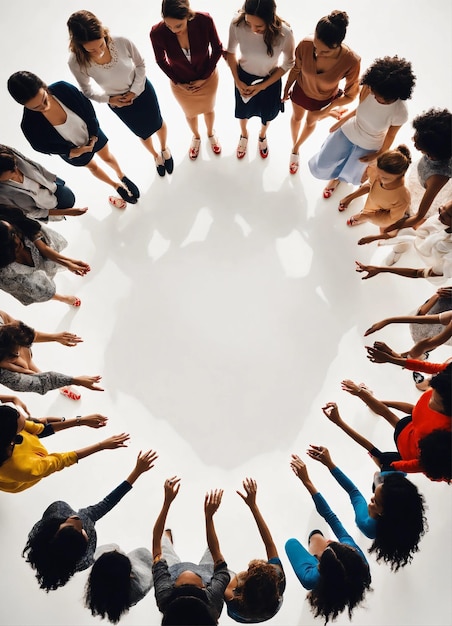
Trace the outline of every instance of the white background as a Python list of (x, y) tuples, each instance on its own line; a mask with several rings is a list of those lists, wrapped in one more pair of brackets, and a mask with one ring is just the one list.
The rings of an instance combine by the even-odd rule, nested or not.
[[(0, 294), (0, 308), (42, 331), (70, 330), (81, 335), (85, 342), (72, 350), (58, 345), (35, 345), (34, 354), (38, 367), (73, 374), (101, 374), (105, 393), (83, 390), (81, 402), (71, 402), (55, 391), (43, 396), (22, 394), (35, 416), (104, 413), (110, 424), (100, 432), (82, 429), (62, 433), (45, 442), (50, 451), (73, 449), (125, 430), (131, 434), (129, 449), (101, 452), (19, 494), (0, 494), (1, 554), (0, 621), (3, 625), (92, 624), (96, 621), (81, 603), (87, 572), (78, 573), (64, 588), (47, 594), (39, 589), (31, 569), (20, 556), (29, 530), (50, 502), (61, 498), (77, 508), (97, 502), (129, 474), (139, 449), (155, 448), (161, 455), (154, 469), (142, 477), (120, 505), (97, 524), (98, 543), (117, 542), (125, 551), (150, 544), (153, 523), (161, 506), (164, 479), (177, 473), (183, 484), (168, 519), (181, 558), (196, 561), (204, 551), (203, 496), (209, 488), (224, 487), (224, 501), (215, 519), (223, 552), (232, 570), (243, 570), (250, 559), (265, 556), (253, 519), (236, 492), (246, 475), (258, 480), (258, 502), (273, 534), (288, 576), (283, 608), (270, 623), (291, 626), (314, 623), (304, 593), (284, 553), (284, 543), (292, 535), (305, 542), (310, 529), (327, 526), (316, 513), (310, 496), (288, 468), (291, 452), (303, 454), (309, 442), (328, 446), (336, 462), (369, 498), (374, 466), (366, 454), (324, 418), (320, 408), (326, 401), (337, 401), (345, 418), (382, 449), (393, 449), (392, 429), (339, 387), (343, 378), (366, 382), (380, 398), (415, 402), (419, 396), (409, 373), (390, 365), (376, 365), (367, 361), (364, 345), (378, 338), (403, 351), (412, 344), (407, 326), (390, 327), (366, 340), (363, 331), (382, 317), (410, 313), (435, 291), (427, 281), (383, 275), (366, 282), (354, 270), (354, 260), (381, 263), (389, 248), (357, 247), (357, 238), (376, 231), (371, 224), (350, 230), (344, 222), (361, 204), (339, 215), (337, 201), (352, 189), (344, 184), (329, 202), (321, 198), (323, 182), (312, 178), (305, 163), (321, 144), (332, 122), (323, 121), (302, 149), (299, 175), (289, 176), (291, 103), (268, 129), (270, 157), (262, 162), (257, 151), (258, 120), (250, 120), (249, 154), (240, 162), (234, 156), (240, 129), (234, 117), (233, 80), (224, 60), (220, 60), (216, 129), (224, 148), (220, 158), (212, 154), (204, 130), (200, 156), (195, 163), (187, 158), (191, 134), (164, 75), (155, 63), (148, 32), (160, 18), (160, 1), (131, 0), (127, 3), (96, 0), (84, 5), (75, 2), (18, 0), (3, 4), (1, 26), (1, 105), (0, 140), (34, 158), (65, 179), (77, 196), (77, 206), (90, 206), (87, 214), (53, 226), (68, 238), (67, 254), (91, 263), (92, 271), (83, 279), (63, 271), (56, 279), (58, 292), (79, 295), (83, 306), (76, 311), (56, 301), (24, 307), (7, 294)], [(83, 7), (94, 12), (113, 33), (131, 38), (145, 57), (149, 77), (157, 91), (175, 161), (173, 177), (158, 178), (151, 156), (105, 105), (94, 105), (110, 146), (128, 176), (141, 187), (141, 202), (121, 212), (108, 207), (110, 189), (83, 168), (73, 168), (57, 157), (35, 154), (20, 132), (21, 108), (7, 94), (6, 80), (15, 70), (31, 70), (48, 83), (74, 80), (67, 66), (67, 17)], [(277, 10), (293, 27), (296, 42), (313, 31), (319, 18), (335, 8), (346, 10), (351, 20), (346, 42), (361, 55), (363, 71), (378, 57), (397, 54), (411, 60), (418, 82), (409, 105), (410, 119), (396, 138), (413, 148), (411, 118), (432, 106), (451, 108), (451, 2), (344, 0), (339, 7), (321, 0), (312, 4), (281, 0)], [(451, 623), (451, 488), (415, 474), (412, 479), (427, 498), (429, 529), (412, 564), (395, 574), (369, 556), (374, 587), (352, 621), (361, 625), (446, 625)], [(364, 551), (371, 543), (357, 530), (348, 498), (323, 466), (309, 462), (311, 477)], [(225, 47), (229, 23), (239, 2), (198, 0), (192, 8), (211, 12)], [(130, 625), (160, 624), (152, 590), (121, 622)], [(451, 352), (442, 346), (430, 358), (442, 362)], [(404, 265), (423, 266), (412, 252), (404, 256)], [(219, 624), (232, 624), (224, 609)], [(341, 615), (336, 624), (348, 624), (348, 615)]]

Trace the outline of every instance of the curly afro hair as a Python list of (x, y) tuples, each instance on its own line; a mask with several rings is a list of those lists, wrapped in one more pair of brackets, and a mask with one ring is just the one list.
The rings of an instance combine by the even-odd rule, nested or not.
[(391, 57), (387, 56), (375, 60), (373, 64), (369, 67), (361, 79), (360, 84), (366, 85), (374, 92), (389, 102), (397, 100), (406, 100), (410, 98), (415, 84), (416, 78), (412, 71), (411, 62), (397, 56)]
[(431, 108), (427, 111), (415, 117), (412, 123), (415, 133), (415, 143), (417, 148), (422, 151), (435, 160), (444, 160), (449, 159), (452, 155), (452, 113), (446, 109)]

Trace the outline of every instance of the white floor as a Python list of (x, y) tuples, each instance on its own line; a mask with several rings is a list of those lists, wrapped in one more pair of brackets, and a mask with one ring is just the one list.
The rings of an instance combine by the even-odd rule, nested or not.
[[(379, 263), (388, 249), (357, 248), (357, 238), (375, 230), (371, 225), (349, 230), (336, 208), (342, 190), (330, 202), (320, 199), (323, 183), (310, 177), (306, 163), (328, 132), (329, 122), (322, 122), (303, 150), (299, 175), (288, 174), (290, 106), (269, 128), (270, 158), (263, 162), (257, 153), (258, 120), (251, 121), (249, 155), (240, 163), (234, 153), (240, 130), (233, 114), (233, 82), (226, 64), (221, 60), (216, 129), (224, 147), (221, 157), (215, 157), (204, 139), (197, 163), (187, 159), (190, 133), (170, 91), (167, 79), (155, 64), (147, 32), (160, 16), (160, 1), (135, 0), (130, 4), (93, 0), (87, 5), (114, 33), (130, 37), (143, 53), (169, 129), (169, 144), (175, 156), (175, 174), (159, 179), (150, 156), (105, 106), (96, 105), (100, 122), (126, 172), (141, 187), (142, 200), (122, 213), (107, 206), (108, 188), (83, 169), (76, 170), (56, 157), (35, 154), (19, 131), (21, 110), (8, 95), (5, 83), (11, 72), (27, 68), (48, 82), (73, 79), (67, 67), (67, 17), (82, 6), (76, 2), (16, 0), (2, 7), (1, 46), (2, 121), (0, 139), (56, 171), (76, 191), (78, 206), (89, 205), (88, 215), (55, 225), (69, 240), (68, 254), (90, 262), (93, 271), (83, 279), (64, 272), (57, 277), (58, 292), (80, 295), (84, 305), (76, 312), (57, 302), (24, 307), (2, 292), (0, 307), (40, 330), (71, 330), (83, 336), (85, 342), (72, 350), (48, 344), (34, 348), (38, 366), (74, 374), (101, 374), (105, 393), (84, 392), (79, 404), (65, 399), (56, 390), (41, 398), (30, 393), (22, 396), (36, 416), (102, 412), (111, 420), (103, 432), (81, 429), (64, 433), (47, 442), (50, 450), (71, 449), (122, 431), (131, 432), (129, 449), (102, 452), (18, 495), (0, 494), (2, 583), (0, 589), (1, 625), (79, 625), (96, 623), (81, 602), (87, 572), (77, 574), (63, 589), (47, 594), (39, 590), (31, 569), (20, 556), (29, 530), (50, 502), (63, 498), (76, 508), (96, 502), (128, 474), (140, 449), (155, 448), (160, 454), (158, 462), (117, 508), (97, 524), (98, 544), (115, 541), (125, 550), (150, 545), (151, 529), (161, 504), (163, 480), (174, 473), (182, 477), (182, 488), (168, 519), (183, 559), (197, 560), (204, 549), (203, 496), (209, 488), (224, 487), (224, 501), (216, 519), (222, 549), (230, 567), (238, 571), (264, 552), (250, 513), (235, 493), (246, 475), (258, 479), (258, 500), (276, 540), (288, 577), (283, 609), (270, 623), (285, 626), (314, 623), (304, 593), (284, 553), (284, 542), (293, 535), (304, 542), (311, 527), (324, 527), (308, 495), (288, 467), (291, 452), (303, 454), (309, 442), (327, 445), (338, 464), (369, 497), (373, 466), (367, 455), (324, 419), (321, 408), (326, 401), (337, 401), (345, 417), (382, 448), (392, 449), (392, 430), (339, 387), (344, 377), (368, 383), (378, 397), (416, 402), (419, 396), (409, 373), (389, 365), (372, 365), (365, 357), (363, 330), (382, 317), (411, 312), (435, 290), (429, 283), (385, 275), (363, 282), (354, 270), (354, 259)], [(337, 8), (324, 0), (309, 4), (279, 0), (278, 12), (291, 23), (297, 41), (313, 30), (318, 18), (339, 7), (350, 15), (348, 44), (362, 56), (363, 71), (377, 57), (397, 54), (412, 61), (417, 84), (410, 106), (410, 118), (432, 106), (451, 107), (451, 4), (446, 0), (401, 2), (344, 0)], [(451, 488), (416, 475), (411, 477), (427, 498), (429, 529), (412, 564), (395, 575), (370, 557), (374, 589), (352, 619), (357, 625), (446, 625), (451, 623)], [(371, 544), (355, 527), (349, 500), (322, 466), (310, 462), (311, 477), (364, 550)], [(229, 21), (240, 2), (198, 0), (192, 8), (211, 12), (226, 46)], [(121, 621), (132, 626), (161, 623), (152, 592)], [(408, 327), (387, 328), (377, 336), (399, 350), (410, 347)], [(412, 126), (408, 122), (397, 139), (411, 146)], [(440, 347), (433, 358), (443, 360), (451, 353)], [(220, 624), (233, 623), (223, 611)], [(405, 261), (420, 266), (413, 254)], [(349, 623), (344, 614), (336, 623)]]

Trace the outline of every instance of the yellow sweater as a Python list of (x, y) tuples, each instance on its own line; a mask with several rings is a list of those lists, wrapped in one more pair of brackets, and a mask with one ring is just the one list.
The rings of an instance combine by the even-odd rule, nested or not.
[(48, 453), (37, 436), (44, 429), (44, 425), (27, 420), (24, 428), (21, 434), (23, 441), (15, 446), (11, 457), (4, 462), (0, 469), (0, 490), (13, 493), (22, 491), (32, 486), (50, 474), (77, 463), (77, 456), (74, 451), (59, 453)]

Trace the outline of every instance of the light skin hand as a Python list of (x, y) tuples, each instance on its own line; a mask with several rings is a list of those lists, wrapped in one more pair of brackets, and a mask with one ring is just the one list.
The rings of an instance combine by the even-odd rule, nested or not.
[(297, 454), (292, 454), (291, 457), (290, 466), (295, 474), (301, 481), (305, 485), (310, 482), (310, 479), (308, 473), (306, 465)]
[(308, 456), (313, 459), (321, 463), (330, 469), (336, 467), (331, 458), (329, 450), (325, 447), (311, 444), (307, 452)]
[(206, 518), (211, 518), (216, 512), (220, 506), (224, 490), (220, 489), (216, 489), (206, 493), (204, 503), (204, 510)]
[(165, 503), (170, 504), (176, 497), (179, 492), (181, 478), (174, 476), (165, 481), (164, 486), (164, 497)]
[(387, 324), (386, 320), (382, 320), (373, 324), (372, 326), (365, 331), (364, 336), (367, 336), (385, 327)]
[(143, 453), (141, 449), (138, 455), (135, 468), (137, 473), (141, 475), (143, 473), (148, 471), (154, 467), (154, 464), (158, 457), (158, 453), (151, 449)]
[(341, 417), (338, 408), (337, 404), (333, 402), (329, 402), (321, 408), (325, 416), (333, 423), (337, 425), (341, 422)]
[(100, 414), (91, 414), (81, 418), (80, 424), (88, 427), (97, 429), (106, 426), (108, 419), (107, 417)]
[(341, 381), (341, 386), (342, 390), (346, 391), (352, 395), (357, 396), (358, 396), (363, 392), (363, 388), (352, 381), (348, 379)]
[(80, 376), (74, 378), (72, 384), (79, 385), (86, 388), (93, 390), (99, 391), (103, 391), (105, 390), (96, 384), (101, 380), (101, 376)]
[(83, 342), (83, 339), (75, 334), (64, 331), (55, 335), (55, 340), (63, 345), (70, 347), (76, 346), (79, 343)]
[(242, 484), (245, 491), (245, 494), (244, 494), (237, 490), (236, 492), (251, 509), (256, 505), (257, 483), (254, 479), (249, 478), (245, 478)]
[(74, 208), (65, 209), (64, 214), (64, 215), (71, 216), (79, 216), (83, 215), (88, 211), (88, 207), (78, 208), (72, 207)]
[(126, 433), (121, 433), (121, 434), (113, 436), (107, 439), (103, 440), (100, 444), (102, 450), (109, 449), (114, 449), (126, 447), (128, 442), (130, 438), (130, 435)]
[(380, 154), (379, 152), (375, 152), (363, 156), (359, 158), (359, 161), (365, 163), (370, 162), (376, 159), (377, 159)]

